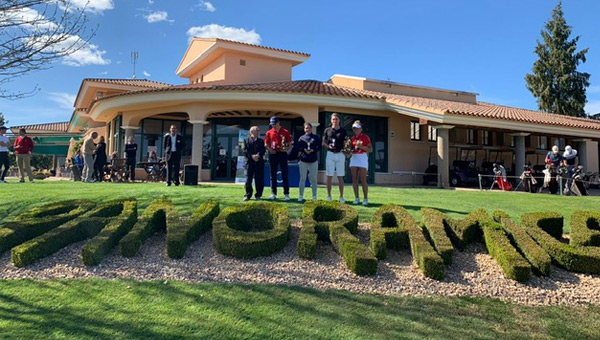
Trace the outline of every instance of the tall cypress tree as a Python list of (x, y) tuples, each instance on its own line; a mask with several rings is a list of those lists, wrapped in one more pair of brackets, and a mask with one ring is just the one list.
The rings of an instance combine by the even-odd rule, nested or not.
[(586, 61), (585, 55), (588, 51), (587, 47), (577, 53), (577, 43), (579, 36), (569, 40), (572, 28), (566, 24), (563, 14), (561, 1), (552, 12), (552, 19), (545, 24), (545, 29), (541, 31), (543, 43), (538, 40), (535, 52), (540, 58), (533, 63), (533, 74), (527, 74), (525, 78), (527, 83), (527, 87), (537, 99), (538, 108), (542, 111), (572, 116), (585, 117), (584, 107), (586, 102), (586, 89), (589, 85), (590, 73), (577, 72), (577, 66)]

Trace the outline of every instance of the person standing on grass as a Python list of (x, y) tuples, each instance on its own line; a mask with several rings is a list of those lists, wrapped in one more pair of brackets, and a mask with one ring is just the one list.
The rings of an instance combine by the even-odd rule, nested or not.
[(136, 156), (138, 147), (134, 140), (133, 136), (128, 137), (128, 143), (125, 144), (126, 167), (126, 171), (128, 171), (130, 175), (130, 181), (133, 182), (135, 181)]
[(184, 146), (183, 137), (177, 133), (177, 127), (174, 125), (170, 125), (170, 132), (164, 136), (164, 143), (163, 148), (167, 163), (167, 174), (166, 172), (167, 180), (167, 186), (171, 186), (172, 181), (178, 187), (180, 184), (179, 176), (181, 157), (182, 151)]
[(101, 136), (96, 146), (95, 153), (94, 151), (95, 156), (94, 161), (94, 173), (97, 181), (102, 182), (104, 178), (105, 173), (104, 169), (107, 163), (106, 145), (104, 136)]
[(0, 167), (4, 166), (0, 174), (0, 183), (5, 183), (5, 177), (8, 171), (10, 165), (8, 152), (8, 148), (10, 144), (8, 136), (5, 136), (7, 129), (5, 126), (1, 126), (0, 129)]
[(254, 178), (256, 189), (256, 193), (255, 197), (257, 201), (261, 199), (264, 187), (264, 161), (265, 147), (263, 139), (259, 138), (260, 130), (257, 125), (250, 128), (250, 135), (243, 141), (243, 151), (246, 158), (247, 176), (245, 184), (245, 192), (244, 201), (247, 201), (251, 199), (253, 193), (252, 182)]
[(347, 134), (345, 129), (340, 126), (340, 116), (336, 113), (331, 114), (331, 126), (326, 129), (324, 133), (322, 145), (327, 148), (326, 163), (327, 189), (327, 201), (332, 201), (332, 184), (333, 176), (337, 176), (338, 180), (339, 190), (340, 195), (339, 200), (342, 203), (346, 203), (343, 196), (344, 188), (345, 164), (345, 156), (342, 151)]
[(87, 136), (83, 143), (82, 150), (84, 161), (83, 176), (82, 181), (84, 182), (93, 183), (94, 181), (93, 177), (94, 163), (94, 152), (96, 147), (94, 141), (97, 138), (98, 134), (97, 132), (93, 132), (88, 136)]
[(312, 124), (308, 122), (304, 122), (304, 130), (305, 134), (300, 137), (298, 141), (297, 148), (299, 152), (299, 170), (300, 174), (299, 189), (299, 196), (298, 201), (303, 203), (304, 197), (305, 183), (308, 171), (308, 176), (312, 191), (312, 200), (317, 201), (317, 190), (318, 154), (321, 149), (320, 137), (312, 133)]
[(367, 182), (368, 162), (368, 153), (372, 153), (372, 145), (369, 137), (362, 132), (362, 123), (357, 119), (352, 126), (354, 136), (351, 137), (352, 153), (349, 166), (351, 172), (355, 197), (353, 204), (360, 204), (358, 182), (360, 178), (362, 184), (363, 196), (364, 197), (363, 204), (364, 206), (368, 206), (368, 186)]
[(25, 174), (27, 174), (30, 182), (33, 183), (34, 181), (32, 170), (30, 165), (31, 155), (34, 148), (34, 144), (31, 138), (26, 135), (26, 131), (23, 127), (19, 131), (19, 137), (17, 137), (14, 143), (14, 147), (18, 169), (19, 169), (20, 183), (24, 183)]
[(268, 198), (274, 201), (277, 197), (277, 168), (279, 167), (281, 170), (284, 192), (284, 201), (290, 201), (289, 192), (288, 163), (288, 157), (287, 150), (291, 147), (292, 141), (291, 135), (288, 130), (282, 127), (278, 118), (276, 117), (270, 117), (270, 125), (273, 127), (265, 134), (265, 148), (269, 151), (270, 175), (271, 187), (272, 195)]

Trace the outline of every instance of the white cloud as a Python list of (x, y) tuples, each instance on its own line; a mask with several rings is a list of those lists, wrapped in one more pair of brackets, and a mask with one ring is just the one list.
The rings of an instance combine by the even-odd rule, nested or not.
[[(69, 4), (72, 8), (83, 9), (85, 8), (85, 11), (94, 13), (101, 14), (106, 10), (110, 10), (114, 9), (114, 4), (112, 0), (67, 0)], [(61, 5), (61, 6), (64, 10), (64, 5)], [(59, 4), (60, 5), (60, 1)]]
[(210, 12), (215, 12), (216, 10), (216, 9), (212, 3), (207, 1), (200, 0), (197, 6), (196, 4), (196, 7), (198, 7), (202, 10), (204, 10)]
[(98, 73), (98, 75), (107, 75), (108, 73), (108, 71), (105, 71)]
[(585, 108), (585, 112), (588, 114), (595, 114), (600, 113), (600, 100), (590, 100), (586, 103)]
[(151, 77), (151, 74), (144, 70), (142, 74), (146, 77)]
[(166, 21), (173, 22), (173, 20), (169, 20), (168, 17), (168, 13), (165, 11), (158, 11), (145, 15), (144, 14), (144, 18), (149, 22), (147, 23), (153, 23), (157, 22)]
[(227, 27), (216, 24), (208, 24), (210, 25), (191, 27), (187, 32), (190, 42), (193, 37), (210, 38), (220, 38), (228, 40), (232, 40), (252, 44), (260, 44), (261, 40), (260, 35), (253, 30), (249, 31), (242, 28)]
[(35, 9), (27, 7), (14, 10), (10, 10), (0, 13), (0, 19), (5, 25), (18, 25), (23, 28), (31, 31), (35, 30), (39, 30), (43, 31), (56, 29), (59, 25), (47, 19)]
[(154, 5), (154, 1), (152, 0), (148, 0), (148, 4), (152, 5), (153, 3)]
[(58, 106), (62, 109), (73, 110), (74, 104), (76, 97), (76, 95), (67, 93), (59, 92), (51, 92), (47, 93), (49, 94), (48, 98), (58, 104)]
[[(98, 65), (106, 65), (110, 63), (110, 60), (104, 58), (103, 56), (107, 51), (100, 50), (98, 46), (90, 43), (87, 43), (78, 36), (68, 36), (65, 40), (51, 45), (44, 49), (49, 53), (55, 53), (59, 55), (63, 54), (67, 51), (76, 50), (68, 55), (63, 56), (61, 60), (63, 64), (71, 66)], [(31, 46), (31, 48), (41, 48), (46, 43), (45, 40), (52, 38), (49, 36), (42, 36), (34, 40), (32, 39), (28, 42)]]

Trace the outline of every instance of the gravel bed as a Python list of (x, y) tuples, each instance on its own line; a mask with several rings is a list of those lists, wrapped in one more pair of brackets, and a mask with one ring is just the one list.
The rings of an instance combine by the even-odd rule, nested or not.
[[(24, 268), (17, 268), (10, 262), (10, 251), (0, 256), (0, 279), (32, 278), (41, 279), (98, 277), (111, 279), (120, 278), (129, 278), (137, 280), (177, 280), (189, 282), (222, 282), (246, 284), (278, 284), (310, 287), (322, 290), (331, 289), (341, 289), (361, 293), (408, 296), (471, 296), (496, 298), (504, 301), (527, 305), (560, 305), (583, 306), (591, 304), (600, 305), (600, 276), (574, 273), (553, 266), (550, 277), (533, 277), (526, 285), (507, 279), (498, 264), (487, 253), (482, 244), (472, 244), (464, 252), (454, 251), (454, 264), (446, 268), (445, 280), (439, 281), (425, 278), (414, 263), (409, 251), (389, 251), (387, 259), (379, 262), (377, 274), (372, 277), (361, 277), (350, 272), (341, 258), (329, 244), (319, 243), (315, 260), (303, 260), (298, 257), (296, 249), (300, 220), (294, 220), (292, 224), (292, 239), (282, 251), (271, 256), (248, 260), (241, 260), (225, 256), (216, 252), (212, 244), (212, 234), (208, 232), (191, 245), (183, 259), (175, 260), (167, 258), (164, 233), (153, 236), (145, 243), (136, 257), (126, 258), (119, 255), (116, 249), (98, 266), (88, 268), (82, 264), (81, 255), (82, 242), (71, 245), (50, 256)], [(368, 224), (360, 224), (358, 236), (366, 245), (368, 240)]]

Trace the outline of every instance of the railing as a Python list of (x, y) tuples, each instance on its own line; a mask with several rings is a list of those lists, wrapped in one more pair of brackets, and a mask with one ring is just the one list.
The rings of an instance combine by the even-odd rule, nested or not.
[(437, 173), (427, 173), (423, 172), (407, 171), (393, 171), (392, 173), (396, 175), (405, 176), (411, 176), (411, 187), (415, 187), (416, 185), (416, 176), (435, 176), (437, 179), (437, 186), (441, 188), (441, 174)]
[[(495, 184), (497, 186), (496, 179), (497, 175), (488, 175), (478, 174), (479, 187), (482, 192), (484, 190), (482, 182), (482, 178), (486, 177), (487, 178), (492, 178), (492, 184), (488, 190), (492, 190)], [(564, 189), (564, 185), (573, 179), (569, 177), (561, 177), (560, 180), (557, 180), (559, 187), (559, 195), (563, 196)], [(582, 180), (578, 179), (577, 181), (585, 184), (586, 188), (589, 188), (590, 184), (595, 185), (599, 185), (599, 179), (597, 175), (594, 180)], [(508, 179), (512, 178), (515, 179), (519, 179), (520, 181), (513, 189), (512, 191), (516, 191), (520, 186), (523, 182), (520, 176), (510, 176), (506, 175), (508, 176), (503, 176), (503, 178)], [(588, 176), (594, 176), (594, 174), (585, 174)], [(535, 177), (534, 175), (530, 177)]]

